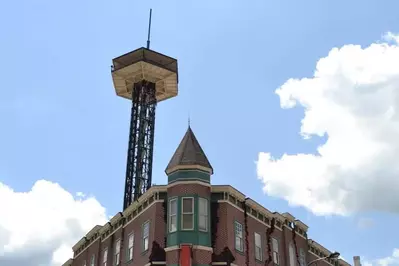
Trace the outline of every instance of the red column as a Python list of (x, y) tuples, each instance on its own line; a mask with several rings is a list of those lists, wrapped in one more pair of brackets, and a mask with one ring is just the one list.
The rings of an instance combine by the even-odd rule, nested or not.
[(182, 244), (181, 246), (180, 253), (180, 266), (190, 266), (192, 265), (191, 256), (191, 245), (186, 245)]

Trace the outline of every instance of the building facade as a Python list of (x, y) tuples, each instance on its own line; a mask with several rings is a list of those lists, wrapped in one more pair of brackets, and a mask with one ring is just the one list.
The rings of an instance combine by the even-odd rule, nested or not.
[[(63, 266), (114, 266), (175, 265), (194, 266), (209, 265), (256, 266), (267, 265), (290, 266), (306, 266), (311, 261), (328, 256), (331, 252), (313, 240), (309, 239), (307, 234), (308, 226), (288, 213), (272, 212), (229, 185), (211, 185), (211, 177), (213, 169), (190, 127), (189, 127), (186, 133), (166, 169), (168, 180), (167, 185), (154, 185), (141, 197), (122, 212), (117, 214), (103, 226), (97, 225), (73, 246), (74, 257), (63, 264)], [(340, 259), (324, 259), (317, 262), (318, 266), (346, 266), (350, 264)]]

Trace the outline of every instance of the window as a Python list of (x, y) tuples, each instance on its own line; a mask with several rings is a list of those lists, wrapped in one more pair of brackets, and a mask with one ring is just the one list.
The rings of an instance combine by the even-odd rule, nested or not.
[(292, 242), (289, 245), (289, 258), (290, 266), (296, 266), (295, 259), (295, 255), (294, 246)]
[(208, 200), (203, 198), (199, 198), (199, 222), (198, 226), (200, 231), (208, 232)]
[(119, 265), (120, 261), (120, 240), (117, 240), (115, 244), (114, 257), (114, 265)]
[(102, 264), (103, 266), (107, 266), (107, 263), (108, 251), (106, 248), (103, 252), (103, 260)]
[(149, 247), (149, 228), (150, 224), (149, 221), (148, 221), (143, 224), (142, 232), (142, 238), (143, 251), (147, 251)]
[(133, 255), (134, 239), (134, 235), (133, 233), (129, 235), (128, 240), (128, 253), (127, 251), (128, 261), (129, 261), (133, 259)]
[(235, 249), (242, 252), (243, 250), (243, 229), (242, 224), (236, 221), (235, 224)]
[(255, 242), (255, 259), (259, 261), (262, 261), (262, 246), (261, 235), (255, 232), (254, 234)]
[(169, 202), (169, 232), (175, 232), (177, 229), (177, 199), (175, 198), (176, 199), (171, 199)]
[(182, 230), (193, 230), (194, 228), (194, 198), (182, 198)]
[(306, 256), (305, 252), (303, 248), (300, 248), (299, 261), (300, 259), (300, 266), (306, 266), (307, 262), (306, 264)]
[(278, 265), (279, 265), (279, 246), (278, 246), (279, 244), (277, 239), (273, 238), (272, 239), (273, 258), (273, 262)]
[(94, 266), (95, 264), (95, 256), (94, 253), (91, 257), (90, 264), (90, 266)]

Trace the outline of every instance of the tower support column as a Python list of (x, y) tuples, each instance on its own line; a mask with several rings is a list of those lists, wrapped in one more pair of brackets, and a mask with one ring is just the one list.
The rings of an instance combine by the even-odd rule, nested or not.
[(134, 201), (138, 199), (145, 191), (151, 187), (152, 177), (152, 168), (153, 148), (155, 128), (156, 94), (155, 84), (145, 80), (134, 84), (132, 92), (132, 103), (128, 150), (125, 185), (124, 208), (125, 209)]

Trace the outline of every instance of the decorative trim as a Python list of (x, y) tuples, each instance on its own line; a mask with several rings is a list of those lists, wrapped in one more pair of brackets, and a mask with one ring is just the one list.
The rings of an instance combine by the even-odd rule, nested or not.
[(169, 169), (168, 169), (164, 172), (168, 175), (179, 170), (189, 170), (196, 169), (201, 170), (212, 175), (213, 173), (212, 169), (199, 165), (193, 164), (195, 165), (178, 165)]
[(269, 217), (273, 217), (273, 213), (272, 212), (261, 205), (257, 203), (253, 200), (249, 198), (247, 200), (248, 205), (252, 208), (259, 212), (267, 214)]
[[(227, 262), (212, 262), (212, 265), (220, 266), (223, 265), (227, 265)], [(229, 264), (232, 266), (239, 266), (237, 264), (231, 263)]]
[(245, 195), (233, 187), (229, 185), (212, 185), (211, 190), (214, 193), (220, 193), (227, 192), (231, 194), (241, 201), (242, 201), (245, 199)]
[(342, 259), (338, 259), (338, 263), (342, 263), (342, 264), (347, 266), (351, 266), (351, 265)]
[(283, 217), (290, 221), (294, 221), (295, 219), (295, 217), (289, 213), (287, 212), (286, 212), (282, 214)]
[(81, 238), (72, 248), (72, 249), (75, 253), (75, 250), (77, 250), (79, 246), (80, 247), (83, 243), (84, 244), (86, 240), (86, 237), (85, 236)]
[(111, 218), (109, 222), (111, 223), (111, 225), (117, 224), (118, 221), (122, 218), (123, 218), (123, 214), (120, 212), (118, 212), (115, 216)]
[(95, 226), (86, 234), (86, 238), (89, 239), (97, 233), (102, 227), (101, 225), (97, 225)]
[[(135, 201), (128, 207), (122, 213), (124, 217), (129, 217), (127, 216), (133, 212), (133, 211), (137, 209), (137, 207), (143, 203), (147, 200), (152, 196), (155, 195), (160, 192), (166, 192), (167, 190), (167, 186), (165, 185), (156, 185), (154, 186), (153, 186), (148, 190), (136, 201)], [(157, 200), (159, 200), (155, 198), (155, 202)]]
[[(151, 207), (155, 204), (157, 203), (161, 203), (165, 201), (163, 200), (155, 200), (151, 203), (138, 214), (138, 215), (134, 217), (129, 221), (122, 226), (125, 227), (129, 225), (130, 223), (136, 219), (145, 212)], [(125, 217), (127, 217), (126, 215)]]
[[(308, 239), (308, 243), (309, 249), (308, 247), (308, 252), (317, 258), (322, 258), (322, 256), (318, 255), (315, 253), (311, 251), (311, 247), (312, 247), (326, 253), (325, 255), (327, 256), (332, 253), (332, 252), (327, 249), (317, 242), (311, 239)], [(338, 259), (338, 263), (342, 263), (339, 265), (343, 266), (344, 265), (349, 266), (351, 265), (342, 259)], [(335, 266), (328, 261), (327, 259), (322, 260), (330, 265), (331, 265)]]
[[(212, 252), (213, 252), (213, 248), (205, 246), (199, 245), (192, 245), (192, 249), (201, 250)], [(168, 252), (176, 250), (180, 250), (180, 245), (176, 245), (172, 246), (164, 248), (165, 252)]]
[[(244, 212), (244, 210), (235, 205), (229, 201), (227, 200), (219, 200), (216, 202), (221, 203), (226, 203), (230, 205), (238, 210), (242, 212)], [(254, 219), (258, 222), (264, 225), (269, 228), (270, 228), (270, 225), (266, 224), (265, 222), (261, 221), (252, 215), (253, 214), (248, 213), (248, 216), (252, 217)], [(279, 230), (282, 231), (282, 229), (278, 227), (274, 227)], [(273, 218), (272, 216), (271, 218)]]
[(179, 185), (201, 185), (212, 188), (212, 185), (206, 182), (197, 180), (186, 180), (184, 181), (178, 180), (170, 183), (166, 186), (168, 189), (174, 186)]
[(202, 179), (198, 177), (191, 177), (189, 178), (177, 178), (172, 181), (168, 182), (168, 184), (173, 184), (173, 183), (181, 181), (181, 182), (185, 182), (189, 181), (194, 182), (192, 181), (202, 182), (208, 184), (210, 185), (208, 186), (212, 186), (210, 184), (210, 182), (205, 181)]
[[(325, 252), (327, 256), (332, 253), (332, 252), (327, 249), (321, 245), (317, 242), (311, 239), (308, 240), (308, 245), (320, 250), (323, 252)], [(318, 255), (317, 255), (316, 256), (320, 258), (322, 257)], [(310, 252), (310, 249), (309, 250)]]
[[(295, 230), (296, 235), (301, 237), (302, 238), (306, 240), (308, 240), (306, 237), (296, 231)], [(284, 228), (290, 231), (293, 231), (293, 228), (289, 227), (288, 225), (284, 224), (283, 227)]]
[(296, 218), (295, 223), (299, 225), (298, 226), (306, 232), (307, 231), (309, 227), (304, 223), (300, 220), (298, 218), (297, 220)]
[(166, 261), (160, 262), (159, 260), (158, 262), (154, 261), (155, 262), (151, 262), (144, 265), (144, 266), (159, 265), (166, 265)]
[(73, 259), (71, 258), (69, 259), (63, 264), (61, 265), (64, 266), (71, 266), (73, 262)]
[[(318, 255), (317, 255), (309, 250), (308, 251), (308, 252), (317, 258), (323, 258), (321, 257)], [(321, 260), (329, 265), (335, 266), (329, 262), (329, 261), (325, 259), (323, 260)]]
[(177, 245), (173, 245), (175, 246), (172, 246), (164, 248), (165, 252), (167, 252), (180, 249), (181, 248)]

